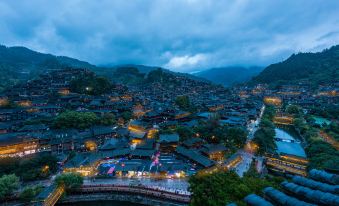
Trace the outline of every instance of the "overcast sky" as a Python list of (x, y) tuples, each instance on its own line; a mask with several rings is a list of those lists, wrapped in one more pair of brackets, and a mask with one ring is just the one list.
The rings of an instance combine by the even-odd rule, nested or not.
[(306, 51), (318, 51), (339, 43), (339, 0), (245, 0), (233, 1), (211, 0), (89, 0), (0, 0), (0, 43), (9, 46), (25, 46), (34, 50), (77, 58), (95, 64), (122, 64), (129, 63), (162, 66), (177, 71), (187, 72), (199, 70), (205, 68), (232, 65), (266, 65), (283, 60), (295, 52)]

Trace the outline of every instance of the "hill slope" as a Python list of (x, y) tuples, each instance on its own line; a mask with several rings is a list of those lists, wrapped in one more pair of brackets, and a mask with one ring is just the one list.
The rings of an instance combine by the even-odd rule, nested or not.
[(330, 48), (317, 53), (304, 53), (294, 54), (284, 61), (279, 63), (273, 64), (265, 68), (258, 76), (254, 77), (250, 83), (265, 83), (270, 84), (291, 83), (301, 81), (307, 81), (314, 84), (337, 82), (339, 81), (339, 45)]
[(26, 80), (30, 78), (34, 77), (38, 74), (48, 69), (59, 69), (65, 66), (93, 68), (94, 66), (86, 62), (71, 58), (62, 56), (56, 56), (49, 54), (45, 54), (34, 51), (24, 47), (8, 47), (0, 45), (0, 91), (6, 87), (14, 84), (22, 80)]
[(230, 86), (234, 84), (239, 83), (245, 82), (249, 80), (254, 76), (258, 74), (263, 69), (260, 67), (250, 67), (246, 68), (246, 67), (233, 66), (231, 67), (226, 67), (214, 68), (202, 71), (194, 74), (194, 75), (199, 77), (204, 78), (212, 82), (226, 86)]
[[(144, 84), (147, 79), (148, 74), (153, 71), (158, 70), (158, 67), (128, 64), (130, 65), (119, 65), (111, 67), (98, 67), (89, 63), (68, 57), (64, 56), (58, 56), (47, 54), (37, 52), (24, 47), (8, 47), (0, 45), (0, 92), (6, 88), (19, 82), (34, 78), (39, 74), (47, 70), (61, 69), (65, 67), (83, 68), (87, 68), (93, 71), (100, 76), (105, 76), (114, 81), (119, 83), (130, 84)], [(187, 74), (172, 72), (166, 69), (162, 69), (163, 72), (175, 76), (184, 76), (191, 79), (203, 81), (197, 77)]]

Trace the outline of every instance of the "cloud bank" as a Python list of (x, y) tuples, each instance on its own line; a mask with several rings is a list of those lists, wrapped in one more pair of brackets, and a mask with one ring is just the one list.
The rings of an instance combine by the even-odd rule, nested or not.
[(260, 0), (256, 1), (244, 0), (231, 1), (197, 0), (136, 0), (132, 1), (120, 0), (100, 0), (96, 1), (88, 0), (62, 0), (54, 1), (32, 0), (0, 0), (0, 43), (9, 46), (22, 45), (38, 51), (74, 57), (96, 64), (121, 64), (130, 63), (163, 66), (176, 71), (188, 72), (205, 68), (229, 65), (265, 65), (282, 60), (295, 52), (308, 51), (318, 51), (339, 43), (339, 1), (335, 0), (320, 1), (312, 0)]

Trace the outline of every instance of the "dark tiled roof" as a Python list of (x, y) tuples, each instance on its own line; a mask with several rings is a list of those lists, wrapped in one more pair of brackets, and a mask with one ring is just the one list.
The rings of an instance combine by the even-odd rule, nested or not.
[(222, 152), (227, 150), (227, 149), (224, 145), (220, 144), (206, 144), (204, 145), (203, 146), (203, 152), (207, 154), (209, 154), (217, 152)]
[(176, 133), (172, 134), (161, 134), (160, 137), (159, 141), (162, 143), (169, 143), (178, 142), (179, 140), (179, 135)]
[(214, 165), (214, 162), (208, 158), (197, 152), (192, 150), (189, 150), (183, 147), (180, 146), (176, 148), (176, 152), (181, 155), (205, 167), (210, 167)]
[(190, 147), (197, 143), (200, 143), (204, 141), (200, 138), (191, 138), (186, 140), (183, 142), (183, 146), (184, 145), (188, 147)]

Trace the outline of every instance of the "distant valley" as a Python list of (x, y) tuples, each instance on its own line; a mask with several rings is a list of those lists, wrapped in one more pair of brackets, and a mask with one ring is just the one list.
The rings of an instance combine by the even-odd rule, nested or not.
[[(161, 68), (164, 72), (174, 75), (184, 76), (188, 78), (204, 82), (208, 81), (216, 84), (220, 84), (227, 87), (242, 83), (254, 84), (263, 83), (271, 85), (277, 85), (290, 82), (307, 81), (316, 84), (327, 82), (334, 82), (338, 81), (339, 61), (339, 46), (334, 46), (319, 53), (301, 53), (292, 55), (286, 60), (279, 63), (272, 64), (265, 68), (254, 66), (249, 67), (237, 66), (231, 66), (207, 69), (193, 74), (181, 73), (173, 72), (167, 69)], [(19, 82), (34, 78), (38, 75), (48, 70), (60, 69), (65, 67), (82, 68), (87, 68), (102, 76), (106, 76), (113, 81), (126, 84), (140, 84), (147, 77), (148, 73), (161, 67), (151, 66), (130, 64), (110, 66), (105, 67), (93, 65), (87, 62), (68, 57), (41, 53), (29, 49), (24, 47), (8, 47), (0, 45), (0, 91)]]
[(231, 86), (235, 84), (247, 82), (248, 81), (253, 77), (259, 74), (263, 69), (262, 67), (258, 67), (254, 66), (250, 67), (232, 66), (228, 67), (225, 67), (213, 68), (198, 72), (193, 74), (198, 77), (204, 78), (212, 82), (217, 84), (221, 84), (225, 86)]

